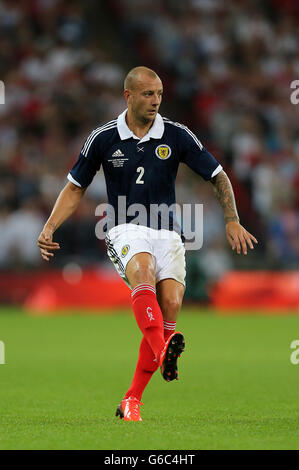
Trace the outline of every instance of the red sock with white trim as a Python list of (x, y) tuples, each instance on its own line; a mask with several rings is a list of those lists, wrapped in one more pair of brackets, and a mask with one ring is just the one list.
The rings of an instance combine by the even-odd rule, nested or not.
[(176, 325), (176, 321), (168, 321), (164, 320), (163, 325), (164, 323), (164, 335), (165, 343), (169, 337), (170, 336), (175, 332)]
[(133, 396), (140, 400), (144, 390), (152, 376), (158, 367), (160, 354), (165, 344), (163, 328), (163, 316), (156, 298), (156, 292), (153, 286), (146, 284), (142, 284), (133, 289), (131, 296), (133, 309), (138, 326), (144, 335), (140, 345), (138, 361), (133, 379), (129, 389), (126, 393), (124, 399)]
[(160, 355), (165, 345), (163, 319), (162, 313), (156, 297), (156, 291), (154, 287), (148, 284), (141, 284), (133, 289), (131, 296), (133, 309), (136, 320), (139, 327), (150, 347), (158, 363), (159, 361)]

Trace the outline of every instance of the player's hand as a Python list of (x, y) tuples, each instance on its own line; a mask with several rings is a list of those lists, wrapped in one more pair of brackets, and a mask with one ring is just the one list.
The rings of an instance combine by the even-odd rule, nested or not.
[(253, 241), (256, 245), (258, 242), (255, 237), (251, 234), (241, 225), (235, 221), (231, 221), (226, 223), (226, 235), (229, 243), (232, 248), (232, 250), (236, 250), (239, 255), (243, 252), (243, 254), (247, 255), (247, 245), (250, 249), (254, 249)]
[(53, 242), (53, 230), (49, 227), (45, 226), (42, 231), (38, 239), (38, 245), (40, 249), (42, 258), (47, 261), (49, 261), (54, 255), (52, 251), (60, 249), (59, 243)]

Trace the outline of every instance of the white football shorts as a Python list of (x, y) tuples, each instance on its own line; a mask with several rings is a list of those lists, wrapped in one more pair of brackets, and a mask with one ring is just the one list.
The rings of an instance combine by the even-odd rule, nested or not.
[(107, 252), (109, 257), (119, 274), (129, 287), (131, 287), (126, 276), (126, 267), (128, 263), (136, 253), (146, 252), (151, 254), (154, 258), (155, 266), (156, 283), (164, 279), (172, 278), (176, 280), (185, 286), (186, 267), (185, 262), (185, 249), (180, 236), (176, 232), (163, 229), (157, 230), (144, 226), (133, 224), (122, 224), (112, 228), (107, 234), (106, 239)]

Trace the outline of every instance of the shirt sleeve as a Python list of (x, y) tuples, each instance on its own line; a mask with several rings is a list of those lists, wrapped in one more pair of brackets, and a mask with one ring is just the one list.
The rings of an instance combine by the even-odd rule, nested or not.
[(82, 148), (77, 161), (73, 167), (70, 171), (67, 177), (69, 181), (78, 186), (84, 188), (90, 185), (96, 173), (101, 167), (101, 152), (99, 140), (98, 136), (94, 136), (92, 132), (87, 138)]
[(195, 135), (187, 127), (183, 126), (180, 130), (180, 152), (181, 156), (180, 161), (184, 163), (189, 167), (195, 172), (201, 176), (206, 180), (209, 180), (218, 174), (223, 168), (211, 153), (209, 153), (205, 147), (201, 143)]

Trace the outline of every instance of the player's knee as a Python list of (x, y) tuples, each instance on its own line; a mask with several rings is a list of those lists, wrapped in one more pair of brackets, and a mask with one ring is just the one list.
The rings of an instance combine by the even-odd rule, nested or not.
[(127, 266), (126, 275), (133, 289), (138, 285), (145, 283), (148, 283), (154, 286), (155, 284), (155, 268), (154, 263), (152, 257), (149, 253), (141, 253), (134, 256), (129, 262)]
[(153, 266), (146, 264), (139, 264), (134, 271), (133, 276), (135, 285), (146, 283), (154, 284), (155, 280), (155, 272)]
[(166, 320), (171, 321), (175, 321), (176, 319), (182, 304), (181, 300), (177, 298), (167, 297), (169, 298), (164, 298), (162, 304), (162, 308), (163, 318)]

